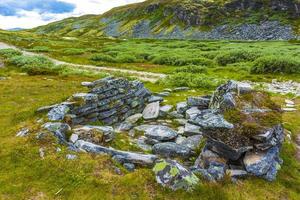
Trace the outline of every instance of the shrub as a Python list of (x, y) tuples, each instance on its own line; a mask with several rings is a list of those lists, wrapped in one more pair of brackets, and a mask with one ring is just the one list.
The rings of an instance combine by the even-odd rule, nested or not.
[(270, 56), (264, 56), (255, 60), (251, 69), (251, 73), (261, 74), (266, 73), (284, 73), (288, 74), (295, 73), (300, 73), (300, 61), (292, 57)]
[(207, 68), (202, 66), (192, 65), (188, 66), (184, 66), (176, 69), (177, 74), (178, 73), (180, 72), (191, 73), (205, 73), (207, 72)]
[(95, 54), (91, 56), (90, 59), (90, 60), (95, 61), (109, 62), (114, 63), (112, 62), (116, 62), (115, 58), (112, 57), (112, 56), (104, 54)]
[(194, 58), (188, 58), (176, 56), (162, 55), (163, 56), (158, 56), (151, 60), (154, 64), (167, 65), (177, 66), (194, 65), (199, 65), (210, 66), (214, 64), (214, 62), (213, 61), (202, 57)]
[(9, 62), (12, 64), (16, 65), (16, 66), (21, 68), (21, 70), (25, 72), (29, 75), (57, 75), (60, 73), (61, 69), (61, 67), (57, 66), (55, 66), (53, 62), (47, 58), (40, 56), (16, 56), (11, 58), (10, 57)]
[(137, 58), (135, 56), (127, 54), (122, 54), (116, 57), (116, 62), (121, 63), (133, 63), (137, 62)]
[(236, 51), (231, 51), (220, 54), (215, 58), (216, 62), (220, 65), (225, 66), (228, 64), (233, 64), (233, 63), (249, 61), (253, 61), (259, 57), (260, 55), (259, 53), (251, 52), (252, 51), (238, 50), (234, 50)]
[(68, 55), (81, 55), (85, 53), (85, 50), (83, 49), (69, 48), (67, 49), (63, 49), (63, 54)]
[(32, 48), (31, 51), (36, 52), (49, 52), (50, 50), (50, 48), (45, 46), (36, 46)]
[(18, 56), (22, 55), (22, 52), (19, 51), (14, 49), (1, 49), (0, 52), (0, 57), (2, 57), (6, 59), (9, 58), (16, 56)]
[(169, 76), (165, 79), (160, 82), (162, 84), (174, 87), (185, 87), (196, 88), (213, 89), (217, 87), (219, 85), (225, 81), (221, 80), (206, 76), (202, 74), (201, 75), (197, 74), (194, 74), (181, 72)]

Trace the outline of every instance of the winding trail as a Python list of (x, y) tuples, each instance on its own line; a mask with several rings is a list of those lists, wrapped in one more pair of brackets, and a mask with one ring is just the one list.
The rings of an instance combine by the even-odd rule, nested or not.
[(101, 66), (90, 65), (86, 65), (70, 63), (51, 58), (51, 57), (41, 54), (31, 52), (23, 50), (14, 46), (1, 42), (0, 43), (0, 49), (4, 49), (8, 48), (17, 49), (21, 51), (24, 55), (34, 56), (37, 55), (42, 55), (48, 58), (49, 59), (57, 65), (66, 65), (79, 69), (97, 72), (115, 72), (120, 73), (134, 77), (139, 79), (143, 81), (155, 82), (166, 77), (167, 76), (166, 74), (156, 73), (141, 71), (123, 69)]

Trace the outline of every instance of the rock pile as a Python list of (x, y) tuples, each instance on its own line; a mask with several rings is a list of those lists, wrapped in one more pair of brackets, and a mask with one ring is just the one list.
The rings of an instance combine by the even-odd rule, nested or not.
[(102, 122), (103, 124), (110, 125), (123, 121), (128, 117), (136, 113), (141, 113), (145, 107), (151, 93), (145, 88), (141, 82), (137, 81), (133, 81), (131, 82), (124, 79), (110, 77), (92, 82), (86, 82), (82, 84), (90, 89), (90, 92), (86, 93), (78, 93), (69, 98), (68, 101), (53, 107), (48, 114), (49, 120), (65, 120), (68, 124), (72, 125), (85, 124), (98, 121)]

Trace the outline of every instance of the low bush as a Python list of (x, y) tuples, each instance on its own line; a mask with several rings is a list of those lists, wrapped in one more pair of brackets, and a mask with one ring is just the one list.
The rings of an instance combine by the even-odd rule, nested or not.
[(22, 52), (18, 51), (19, 50), (12, 49), (8, 48), (10, 49), (1, 49), (0, 52), (0, 57), (2, 57), (6, 59), (9, 58), (16, 56), (18, 56), (22, 55)]
[(29, 75), (58, 75), (60, 72), (61, 71), (61, 67), (54, 65), (54, 63), (50, 60), (47, 58), (40, 56), (14, 56), (9, 59), (9, 62), (14, 65), (18, 67)]
[(108, 62), (112, 63), (116, 62), (115, 58), (109, 55), (103, 54), (95, 54), (91, 56), (90, 59), (90, 60), (95, 61)]
[(191, 65), (187, 66), (180, 67), (175, 70), (178, 74), (180, 72), (191, 73), (207, 73), (207, 68), (203, 66)]
[(166, 65), (178, 66), (193, 65), (198, 65), (211, 66), (215, 63), (211, 60), (206, 58), (201, 57), (195, 58), (188, 58), (176, 56), (163, 55), (152, 58), (152, 62), (155, 64)]
[(35, 52), (40, 52), (38, 53), (46, 52), (50, 52), (50, 48), (45, 46), (36, 46), (31, 49), (30, 50), (30, 51)]
[(231, 64), (240, 62), (253, 61), (259, 57), (260, 55), (259, 53), (243, 50), (234, 50), (236, 51), (231, 51), (222, 53), (218, 55), (217, 55), (215, 59), (218, 64), (222, 66), (226, 66), (227, 64)]
[(251, 73), (259, 74), (270, 73), (282, 73), (289, 74), (296, 73), (300, 73), (300, 60), (296, 60), (295, 58), (287, 56), (286, 57), (276, 56), (264, 56), (255, 60), (251, 69)]
[(116, 57), (116, 62), (121, 63), (133, 63), (137, 62), (137, 58), (135, 56), (127, 54), (121, 54)]
[(83, 49), (69, 48), (65, 49), (63, 49), (63, 54), (68, 55), (81, 55), (85, 53), (85, 50)]
[(166, 79), (162, 80), (161, 80), (160, 84), (167, 85), (165, 86), (180, 87), (201, 88), (206, 89), (214, 89), (219, 85), (224, 82), (226, 81), (218, 79), (217, 79), (203, 75), (195, 74), (180, 72), (181, 73), (176, 73), (172, 75), (169, 75)]

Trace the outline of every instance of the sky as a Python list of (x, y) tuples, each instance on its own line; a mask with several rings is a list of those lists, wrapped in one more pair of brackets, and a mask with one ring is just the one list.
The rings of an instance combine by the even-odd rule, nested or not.
[(85, 15), (86, 14), (101, 14), (109, 10), (114, 7), (120, 6), (133, 3), (141, 2), (145, 0), (0, 0), (0, 29), (27, 28), (32, 28), (38, 26), (47, 24), (51, 22), (60, 20), (68, 17)]

